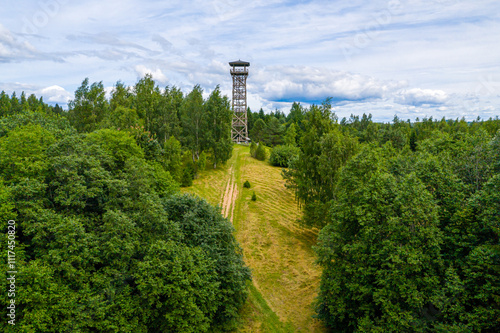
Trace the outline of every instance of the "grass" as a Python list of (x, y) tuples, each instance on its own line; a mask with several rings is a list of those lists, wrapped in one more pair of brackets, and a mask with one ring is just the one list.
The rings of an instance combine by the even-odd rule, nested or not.
[[(249, 147), (235, 145), (232, 158), (224, 166), (217, 169), (204, 171), (191, 187), (182, 190), (203, 197), (213, 204), (221, 205), (229, 179), (236, 185), (233, 205), (235, 209), (229, 214), (236, 230), (236, 236), (243, 250), (245, 261), (252, 270), (253, 280), (249, 287), (249, 298), (242, 311), (241, 325), (238, 331), (243, 332), (323, 332), (324, 330), (318, 321), (312, 318), (314, 312), (311, 305), (317, 293), (320, 277), (320, 268), (314, 264), (315, 255), (311, 248), (316, 239), (316, 232), (300, 228), (295, 221), (301, 216), (292, 192), (284, 187), (284, 182), (281, 176), (281, 169), (250, 157)], [(247, 179), (252, 185), (250, 189), (242, 187)], [(254, 190), (257, 197), (256, 201), (250, 200)]]

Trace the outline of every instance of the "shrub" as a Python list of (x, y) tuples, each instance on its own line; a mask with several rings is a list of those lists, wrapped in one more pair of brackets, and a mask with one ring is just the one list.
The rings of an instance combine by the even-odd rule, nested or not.
[(250, 145), (250, 153), (252, 157), (255, 157), (255, 153), (257, 149), (257, 144), (254, 142), (253, 141)]
[(181, 186), (183, 187), (187, 187), (192, 186), (193, 181), (195, 174), (195, 168), (194, 163), (190, 162), (188, 162), (184, 169), (182, 176), (181, 182)]
[(257, 197), (254, 191), (251, 198), (252, 201), (256, 201), (257, 199)]
[(267, 155), (266, 149), (264, 145), (260, 143), (259, 144), (255, 152), (255, 158), (261, 161), (263, 161), (266, 159)]
[(248, 180), (243, 184), (244, 189), (245, 188), (250, 188), (251, 186)]
[(277, 146), (272, 149), (269, 160), (271, 165), (275, 166), (284, 167), (289, 167), (290, 161), (297, 157), (299, 153), (300, 149), (297, 147), (289, 145), (282, 146)]
[(199, 171), (202, 171), (206, 169), (207, 160), (207, 156), (205, 152), (201, 152), (199, 158), (197, 162), (197, 166)]

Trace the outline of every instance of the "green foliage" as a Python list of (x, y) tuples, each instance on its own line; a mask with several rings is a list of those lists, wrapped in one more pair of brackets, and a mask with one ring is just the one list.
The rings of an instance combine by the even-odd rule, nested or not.
[(251, 142), (250, 147), (250, 154), (253, 158), (255, 156), (255, 152), (256, 152), (258, 146), (255, 142)]
[(229, 221), (221, 215), (219, 211), (205, 201), (188, 195), (173, 197), (163, 202), (169, 215), (169, 219), (179, 225), (183, 238), (183, 243), (192, 248), (201, 248), (208, 258), (214, 261), (212, 268), (216, 274), (214, 281), (218, 286), (211, 289), (211, 294), (216, 296), (212, 303), (216, 310), (212, 321), (218, 328), (229, 329), (234, 329), (239, 310), (246, 300), (248, 294), (246, 283), (251, 277), (249, 269), (244, 265), (242, 251), (233, 235), (234, 229)]
[[(5, 131), (0, 140), (0, 216), (4, 221), (16, 217), (17, 226), (16, 268), (23, 276), (15, 282), (19, 292), (16, 296), (16, 332), (154, 332), (167, 331), (200, 332), (234, 328), (240, 309), (246, 298), (246, 281), (250, 279), (250, 274), (242, 259), (241, 250), (233, 236), (231, 224), (221, 216), (219, 210), (198, 199), (173, 196), (178, 190), (178, 185), (160, 161), (150, 159), (129, 133), (106, 128), (85, 135), (61, 130), (50, 121), (13, 127), (13, 123), (22, 123), (19, 113), (1, 121), (0, 128)], [(13, 331), (6, 321), (1, 321), (0, 332)], [(0, 302), (4, 308), (9, 300), (6, 293), (0, 293)], [(2, 232), (1, 241), (5, 240), (6, 233)]]
[(103, 129), (88, 134), (88, 140), (97, 144), (105, 150), (109, 155), (113, 157), (115, 166), (121, 169), (125, 163), (125, 161), (133, 157), (144, 158), (144, 151), (139, 147), (134, 139), (126, 132), (107, 129)]
[[(279, 116), (282, 114), (276, 114), (272, 113), (269, 115), (267, 115), (262, 118), (257, 119), (249, 131), (249, 135), (252, 141), (256, 142), (260, 142), (270, 146), (275, 146), (283, 142), (283, 135), (285, 131), (285, 127), (284, 124), (285, 118)], [(295, 145), (295, 138), (292, 139), (292, 135), (297, 135), (291, 132), (289, 135), (288, 140), (291, 141), (293, 140)]]
[[(380, 149), (374, 144), (366, 146), (338, 171), (327, 213), (329, 223), (320, 233), (317, 251), (320, 263), (324, 268), (317, 308), (318, 314), (330, 328), (341, 331), (409, 331), (497, 332), (500, 326), (499, 285), (499, 237), (498, 220), (500, 183), (493, 167), (497, 152), (493, 148), (496, 141), (480, 128), (476, 128), (474, 133), (463, 133), (464, 129), (460, 126), (458, 134), (429, 130), (427, 139), (421, 138), (414, 152), (390, 140)], [(317, 163), (327, 171), (329, 165), (334, 164), (336, 154), (325, 155), (339, 146), (339, 142), (321, 140), (325, 148)], [(329, 179), (323, 171), (320, 178), (325, 184)], [(315, 217), (321, 207), (314, 206)]]
[(450, 233), (449, 237), (453, 245), (448, 255), (449, 260), (454, 272), (459, 295), (449, 286), (445, 289), (451, 301), (444, 308), (448, 325), (455, 322), (460, 322), (472, 329), (480, 331), (491, 332), (497, 331), (500, 326), (500, 270), (499, 266), (500, 254), (500, 218), (498, 213), (500, 209), (500, 175), (496, 174), (486, 183), (483, 188), (467, 201), (467, 205), (456, 213), (447, 229)]
[(172, 176), (169, 172), (164, 169), (160, 163), (156, 162), (149, 162), (152, 166), (153, 170), (152, 170), (155, 183), (155, 189), (160, 197), (168, 197), (174, 194), (179, 191), (179, 184)]
[(2, 91), (0, 94), (0, 117), (3, 117), (11, 114), (12, 112), (12, 105), (10, 99), (10, 97), (4, 92), (6, 91)]
[(206, 118), (205, 143), (205, 148), (212, 153), (213, 168), (216, 168), (218, 163), (225, 163), (231, 156), (233, 143), (231, 139), (231, 126), (233, 114), (230, 107), (230, 103), (227, 97), (222, 97), (219, 86), (217, 86), (206, 101), (204, 105), (204, 113)]
[(41, 182), (45, 176), (48, 165), (45, 153), (48, 146), (50, 146), (55, 140), (53, 134), (38, 125), (30, 125), (16, 128), (0, 139), (0, 172), (7, 184), (18, 184), (28, 179), (33, 179)]
[(118, 106), (114, 109), (111, 109), (104, 120), (102, 125), (106, 128), (113, 128), (118, 130), (122, 130), (132, 132), (134, 131), (134, 128), (143, 126), (144, 124), (143, 120), (139, 118), (139, 117), (135, 109), (127, 108), (122, 106)]
[(295, 123), (292, 122), (288, 129), (287, 129), (283, 138), (283, 144), (285, 145), (292, 146), (296, 146), (297, 144), (296, 137), (297, 139), (297, 132), (296, 128)]
[(197, 164), (197, 170), (198, 170), (202, 171), (206, 169), (207, 157), (204, 151), (200, 155), (198, 160), (196, 164)]
[(492, 157), (491, 155), (492, 161), (492, 168), (494, 173), (499, 174), (500, 174), (500, 129), (496, 134), (492, 141), (490, 142), (490, 146)]
[(162, 142), (165, 142), (170, 136), (180, 137), (182, 130), (179, 114), (184, 97), (182, 92), (179, 88), (175, 87), (166, 87), (159, 105), (158, 113), (155, 122), (156, 126), (155, 132), (158, 138), (162, 138)]
[(180, 181), (183, 173), (182, 168), (182, 149), (181, 144), (173, 135), (164, 143), (164, 154), (163, 158), (162, 163), (167, 171), (169, 171), (172, 176), (176, 181)]
[(156, 86), (151, 74), (147, 74), (138, 81), (134, 87), (135, 97), (133, 100), (133, 107), (136, 109), (137, 113), (141, 119), (144, 119), (145, 130), (148, 132), (152, 131), (154, 125), (154, 121), (153, 119), (158, 108), (160, 100), (160, 90)]
[(410, 149), (414, 152), (416, 151), (417, 147), (417, 140), (416, 131), (414, 130), (412, 130), (410, 136), (409, 143)]
[(357, 139), (352, 137), (347, 133), (342, 133), (338, 125), (333, 123), (329, 110), (323, 110), (327, 105), (314, 109), (307, 125), (309, 129), (302, 137), (300, 151), (297, 158), (289, 160), (289, 170), (284, 170), (283, 174), (289, 188), (294, 189), (299, 202), (304, 205), (304, 211), (303, 224), (313, 226), (324, 226), (327, 222), (330, 201), (335, 198), (336, 193), (335, 189), (340, 170), (358, 150)]
[(185, 98), (181, 107), (181, 117), (183, 132), (183, 145), (192, 152), (193, 162), (198, 158), (202, 148), (204, 136), (205, 122), (204, 124), (205, 119), (203, 109), (203, 100), (201, 87), (198, 84)]
[(294, 102), (287, 117), (287, 122), (294, 124), (296, 124), (298, 132), (304, 128), (303, 126), (303, 122), (305, 119), (306, 109), (299, 104), (301, 103)]
[(258, 119), (253, 126), (253, 128), (251, 129), (249, 134), (252, 141), (253, 142), (262, 142), (265, 140), (266, 136), (267, 126), (264, 120), (262, 119)]
[(133, 100), (133, 95), (130, 90), (130, 88), (126, 86), (123, 82), (118, 81), (113, 89), (111, 93), (110, 106), (110, 110), (114, 111), (119, 107), (124, 109), (128, 109), (132, 106)]
[(156, 332), (205, 332), (209, 329), (217, 308), (218, 301), (214, 292), (220, 284), (216, 281), (217, 274), (213, 269), (214, 262), (208, 258), (202, 249), (158, 240), (149, 246), (143, 261), (137, 265), (137, 271), (134, 275), (140, 295), (140, 301), (146, 309), (148, 330), (152, 330)]
[(265, 143), (271, 146), (275, 146), (281, 144), (282, 142), (282, 138), (284, 131), (284, 127), (282, 123), (275, 117), (271, 117), (268, 122), (267, 125), (267, 129), (265, 135)]
[(89, 86), (89, 80), (87, 77), (75, 92), (75, 99), (69, 102), (69, 109), (68, 116), (73, 126), (80, 132), (89, 132), (98, 128), (99, 124), (103, 119), (108, 109), (108, 101), (106, 100), (104, 87), (102, 81), (98, 83), (96, 82)]
[[(67, 113), (58, 106), (49, 106), (33, 95), (0, 92), (0, 219), (18, 221), (19, 247), (15, 248), (18, 270), (23, 272), (16, 301), (19, 307), (16, 330), (30, 332), (148, 332), (171, 331), (201, 332), (233, 329), (247, 294), (245, 283), (251, 278), (229, 224), (216, 209), (193, 197), (174, 196), (180, 184), (188, 187), (209, 160), (215, 167), (230, 158), (232, 151), (230, 132), (232, 114), (227, 97), (222, 97), (218, 86), (206, 101), (198, 85), (186, 96), (176, 87), (161, 89), (148, 74), (131, 89), (118, 81), (108, 102), (102, 82), (90, 84), (86, 78), (78, 89)], [(425, 118), (412, 123), (395, 117), (391, 123), (374, 123), (370, 115), (345, 117), (339, 124), (328, 99), (322, 105), (305, 108), (295, 102), (286, 118), (282, 111), (249, 113), (250, 149), (252, 157), (266, 160), (266, 145), (273, 146), (269, 162), (290, 168), (282, 172), (288, 187), (293, 189), (304, 213), (303, 224), (322, 228), (316, 250), (324, 272), (317, 304), (318, 315), (329, 327), (340, 331), (415, 332), (500, 332), (499, 206), (500, 198), (500, 119), (472, 121)], [(2, 320), (0, 331), (12, 329)], [(3, 292), (0, 301), (5, 306), (8, 297)], [(258, 199), (254, 190), (250, 199)], [(5, 243), (5, 231), (0, 238)]]
[(283, 146), (277, 146), (272, 149), (270, 154), (269, 161), (271, 165), (276, 166), (287, 168), (293, 160), (297, 158), (299, 154), (300, 150), (298, 147), (293, 146), (289, 145)]
[(398, 179), (390, 174), (379, 150), (366, 149), (346, 165), (339, 181), (339, 200), (332, 208), (332, 222), (321, 231), (317, 250), (320, 263), (324, 268), (318, 307), (318, 314), (330, 328), (343, 331), (423, 331), (430, 326), (422, 315), (439, 295), (439, 281), (438, 274), (443, 264), (439, 253), (442, 236), (439, 230), (437, 208), (431, 195), (414, 173)]
[(250, 188), (251, 186), (250, 182), (248, 180), (244, 182), (243, 187), (246, 188)]
[(0, 137), (5, 136), (10, 131), (18, 127), (22, 127), (28, 125), (38, 125), (49, 131), (57, 138), (76, 133), (76, 130), (72, 127), (67, 119), (55, 114), (44, 114), (36, 112), (21, 112), (10, 116), (1, 118), (0, 119)]
[(15, 218), (16, 214), (13, 210), (15, 206), (11, 196), (10, 189), (6, 186), (5, 185), (2, 178), (0, 176), (0, 221), (8, 221)]
[(187, 187), (192, 186), (194, 177), (195, 177), (196, 171), (196, 170), (195, 166), (193, 162), (189, 161), (185, 166), (182, 175), (181, 182), (181, 186), (183, 187)]
[(267, 151), (265, 147), (262, 143), (259, 143), (255, 151), (255, 155), (253, 157), (257, 159), (257, 160), (264, 161), (267, 157)]

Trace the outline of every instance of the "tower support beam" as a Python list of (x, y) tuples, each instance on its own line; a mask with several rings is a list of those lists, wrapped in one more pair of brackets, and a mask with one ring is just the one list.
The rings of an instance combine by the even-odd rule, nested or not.
[(234, 113), (232, 123), (232, 140), (236, 143), (248, 142), (247, 109), (247, 103), (246, 82), (248, 75), (248, 68), (251, 64), (240, 60), (238, 61), (230, 62), (231, 69), (230, 71), (233, 83), (232, 100), (232, 108)]

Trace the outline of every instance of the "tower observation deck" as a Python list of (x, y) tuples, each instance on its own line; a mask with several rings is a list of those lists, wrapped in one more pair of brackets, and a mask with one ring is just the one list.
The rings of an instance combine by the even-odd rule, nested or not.
[(248, 68), (251, 63), (239, 60), (238, 61), (228, 62), (231, 67), (230, 71), (233, 83), (232, 100), (232, 108), (234, 113), (232, 123), (232, 139), (234, 143), (248, 142), (249, 140), (248, 136), (247, 115), (247, 103), (246, 82), (248, 75)]

